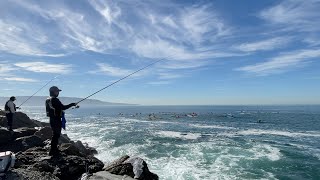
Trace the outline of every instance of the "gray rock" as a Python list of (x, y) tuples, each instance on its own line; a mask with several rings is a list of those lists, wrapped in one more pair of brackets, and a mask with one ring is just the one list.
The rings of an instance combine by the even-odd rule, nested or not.
[(34, 133), (38, 131), (34, 128), (30, 128), (24, 127), (23, 128), (19, 128), (14, 130), (14, 138), (18, 138), (26, 136), (30, 136), (34, 134)]
[[(103, 170), (107, 171), (113, 174), (120, 175), (127, 175), (133, 178), (135, 175), (133, 171), (133, 166), (129, 163), (125, 163), (126, 160), (131, 157), (126, 155), (116, 160), (110, 164), (104, 167)], [(157, 175), (149, 171), (148, 167), (145, 161), (143, 161), (143, 167), (142, 169), (143, 171), (139, 179), (144, 180), (157, 180), (159, 179)]]
[[(25, 113), (20, 112), (16, 112), (13, 117), (13, 129), (15, 129), (25, 127), (33, 128), (36, 127), (41, 127), (43, 126), (41, 122), (34, 120), (30, 119)], [(0, 117), (0, 126), (7, 127), (7, 121), (6, 117), (2, 117), (1, 119)]]
[(102, 171), (95, 173), (91, 176), (88, 177), (88, 180), (135, 180), (129, 176), (125, 175), (122, 176), (120, 175), (111, 174), (111, 173), (105, 171)]
[(87, 169), (89, 173), (94, 173), (102, 170), (103, 166), (102, 162), (93, 156), (83, 157), (72, 155), (65, 154), (63, 151), (60, 156), (52, 157), (47, 155), (48, 151), (43, 148), (35, 147), (37, 148), (31, 148), (25, 151), (16, 154), (16, 159), (17, 157), (15, 168), (23, 168), (30, 169), (34, 171), (44, 172), (51, 173), (55, 176), (61, 179), (66, 179), (70, 180), (77, 179), (84, 173), (85, 173)]
[(83, 156), (86, 154), (82, 154), (79, 150), (74, 144), (70, 143), (62, 143), (59, 147), (59, 149), (60, 151), (66, 153), (64, 154), (72, 155)]
[(6, 180), (59, 180), (59, 178), (50, 173), (44, 172), (35, 171), (27, 169), (21, 169), (17, 168), (19, 169), (15, 169), (9, 170), (6, 174)]
[(40, 130), (34, 133), (34, 135), (38, 136), (39, 137), (44, 141), (48, 139), (51, 139), (52, 135), (52, 131), (51, 127), (46, 126), (46, 127), (41, 128)]

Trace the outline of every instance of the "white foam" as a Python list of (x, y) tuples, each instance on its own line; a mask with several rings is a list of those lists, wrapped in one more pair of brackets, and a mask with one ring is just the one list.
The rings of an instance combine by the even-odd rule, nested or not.
[(255, 159), (267, 158), (272, 161), (276, 161), (281, 159), (282, 154), (280, 153), (280, 149), (271, 146), (267, 144), (258, 144), (256, 145), (248, 151), (253, 153), (253, 154), (252, 158)]
[(200, 128), (216, 129), (237, 129), (237, 128), (225, 126), (215, 125), (206, 125), (196, 124), (192, 124), (189, 126)]
[(173, 131), (158, 131), (160, 132), (155, 132), (156, 135), (159, 135), (163, 137), (178, 138), (185, 139), (189, 139), (194, 140), (199, 138), (200, 136), (201, 138), (201, 133), (185, 133)]
[(246, 135), (261, 135), (265, 134), (274, 135), (282, 136), (293, 137), (301, 137), (305, 136), (314, 137), (320, 137), (320, 133), (312, 132), (292, 132), (286, 131), (270, 130), (252, 129), (248, 129), (250, 130), (246, 130), (237, 132), (237, 134)]

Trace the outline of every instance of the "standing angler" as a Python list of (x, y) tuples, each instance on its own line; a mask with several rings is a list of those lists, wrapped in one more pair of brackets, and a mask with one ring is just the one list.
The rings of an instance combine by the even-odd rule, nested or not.
[(5, 110), (6, 114), (7, 122), (8, 127), (7, 127), (9, 131), (13, 131), (12, 126), (14, 113), (15, 113), (17, 108), (19, 108), (15, 106), (14, 101), (17, 99), (13, 96), (6, 102), (5, 106)]
[(75, 103), (71, 103), (68, 105), (63, 105), (57, 97), (59, 96), (59, 92), (61, 91), (58, 87), (54, 86), (53, 86), (49, 89), (50, 95), (50, 96), (46, 101), (46, 109), (47, 115), (50, 119), (50, 124), (53, 134), (51, 142), (51, 148), (49, 154), (50, 156), (54, 156), (59, 154), (58, 145), (58, 141), (61, 134), (62, 123), (62, 119), (64, 111), (62, 111), (70, 108), (70, 107), (78, 105)]

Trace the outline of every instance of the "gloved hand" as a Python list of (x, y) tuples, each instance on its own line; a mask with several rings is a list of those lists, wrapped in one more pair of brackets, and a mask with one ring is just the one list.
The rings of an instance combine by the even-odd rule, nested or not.
[(16, 107), (16, 109), (22, 109), (20, 107)]

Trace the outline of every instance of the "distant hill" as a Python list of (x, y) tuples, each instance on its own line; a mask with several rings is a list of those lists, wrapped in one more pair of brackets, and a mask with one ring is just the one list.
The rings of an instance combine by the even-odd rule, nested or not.
[[(88, 99), (80, 103), (81, 106), (85, 105), (84, 106), (90, 105), (101, 106), (105, 105), (105, 106), (124, 105), (136, 105), (134, 104), (119, 103), (107, 102), (94, 99)], [(45, 96), (34, 96), (26, 102), (23, 106), (44, 106), (45, 102), (45, 100), (49, 97)], [(83, 98), (69, 97), (59, 97), (60, 101), (64, 104), (68, 104), (73, 102), (77, 102), (81, 100)], [(30, 97), (28, 96), (16, 96), (16, 99), (15, 104), (18, 106), (28, 98)], [(9, 101), (9, 97), (0, 97), (0, 109), (3, 109), (3, 107), (8, 99)]]

